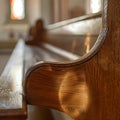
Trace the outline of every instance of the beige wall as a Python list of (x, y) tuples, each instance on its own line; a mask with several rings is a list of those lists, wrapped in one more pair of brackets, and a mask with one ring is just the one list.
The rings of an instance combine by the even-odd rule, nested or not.
[(5, 23), (7, 16), (7, 11), (8, 13), (7, 8), (8, 10), (6, 3), (7, 5), (7, 1), (5, 0), (0, 0), (0, 24), (1, 26), (4, 22)]
[(70, 11), (70, 16), (72, 17), (76, 17), (87, 14), (87, 13), (89, 6), (89, 0), (73, 0), (75, 1), (71, 0), (70, 1), (70, 9), (69, 7)]
[[(6, 0), (0, 0), (1, 4), (0, 2), (0, 40), (3, 39), (7, 39), (9, 36), (10, 31), (13, 30), (15, 33), (16, 38), (21, 34), (25, 35), (30, 25), (34, 24), (35, 22), (38, 18), (42, 18), (44, 21), (46, 26), (47, 25), (57, 22), (65, 20), (70, 18), (74, 18), (75, 16), (74, 11), (73, 12), (73, 16), (71, 16), (71, 10), (75, 10), (74, 9), (74, 8), (79, 7), (79, 8), (87, 13), (89, 13), (89, 4), (90, 0), (26, 0), (26, 5), (27, 21), (26, 23), (18, 24), (12, 24), (8, 23), (8, 15), (9, 11), (8, 2), (10, 1)], [(85, 11), (85, 5), (87, 9)], [(80, 15), (79, 13), (78, 17)]]
[(53, 14), (54, 18), (54, 22), (57, 22), (65, 20), (76, 17), (83, 15), (88, 14), (90, 9), (89, 10), (89, 6), (90, 0), (53, 0), (54, 4), (53, 11), (54, 9)]
[(42, 0), (41, 5), (42, 17), (46, 25), (48, 25), (53, 23), (53, 0)]
[(26, 8), (27, 22), (25, 23), (16, 24), (12, 24), (8, 22), (9, 7), (8, 4), (9, 6), (9, 1), (7, 0), (0, 0), (0, 40), (7, 40), (9, 38), (9, 34), (11, 30), (15, 33), (14, 34), (15, 38), (18, 38), (20, 34), (21, 34), (25, 35), (28, 29), (29, 25), (34, 24), (35, 21), (39, 18), (41, 18), (41, 0), (26, 0)]
[(27, 11), (26, 9), (27, 13), (28, 20), (30, 24), (34, 24), (37, 19), (41, 18), (41, 0), (27, 0), (26, 5), (27, 3)]

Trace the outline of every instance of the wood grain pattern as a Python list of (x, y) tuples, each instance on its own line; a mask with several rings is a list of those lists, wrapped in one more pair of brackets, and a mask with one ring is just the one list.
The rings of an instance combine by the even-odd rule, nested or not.
[[(120, 39), (119, 41), (120, 35), (120, 0), (104, 0), (103, 27), (101, 35), (98, 42), (88, 54), (84, 56), (78, 61), (72, 63), (64, 64), (50, 63), (46, 63), (38, 64), (31, 69), (28, 73), (26, 77), (25, 92), (28, 103), (30, 104), (52, 108), (62, 111), (66, 113), (72, 117), (77, 120), (119, 120), (120, 118), (120, 92), (119, 94), (120, 88), (120, 48), (119, 50), (120, 44)], [(107, 36), (105, 31), (108, 27)], [(105, 37), (105, 42), (104, 40)]]
[(23, 65), (24, 59), (24, 43), (23, 41), (19, 41), (11, 56), (9, 60), (0, 77), (0, 120), (22, 120), (26, 119), (27, 115), (26, 103), (24, 98), (22, 94), (23, 91), (22, 90), (23, 71), (23, 69), (24, 63)]

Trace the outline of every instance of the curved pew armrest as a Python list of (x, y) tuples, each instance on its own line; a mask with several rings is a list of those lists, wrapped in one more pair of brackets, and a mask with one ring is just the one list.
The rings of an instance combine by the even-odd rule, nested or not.
[(73, 62), (64, 63), (42, 62), (44, 61), (36, 63), (36, 65), (32, 66), (27, 72), (25, 80), (25, 84), (24, 89), (26, 98), (28, 103), (33, 105), (44, 106), (49, 108), (53, 108), (63, 112), (66, 113), (72, 117), (76, 119), (82, 118), (88, 109), (90, 104), (90, 99), (89, 86), (87, 85), (87, 81), (86, 77), (87, 73), (86, 72), (88, 68), (87, 69), (87, 64), (90, 60), (98, 51), (102, 45), (106, 34), (106, 28), (103, 28), (103, 29), (93, 49), (86, 55), (81, 57), (80, 59)]
[[(26, 98), (28, 103), (33, 105), (44, 106), (49, 108), (53, 108), (63, 112), (67, 114), (73, 118), (79, 120), (86, 119), (86, 114), (89, 113), (93, 114), (95, 109), (94, 104), (95, 100), (96, 102), (96, 97), (94, 98), (92, 94), (96, 94), (93, 92), (95, 87), (94, 82), (92, 83), (89, 78), (92, 78), (93, 74), (89, 74), (91, 69), (90, 67), (92, 63), (92, 68), (96, 62), (95, 57), (99, 52), (97, 51), (99, 51), (106, 37), (107, 32), (106, 17), (106, 6), (107, 4), (104, 0), (104, 5), (103, 18), (102, 16), (103, 22), (102, 29), (96, 42), (92, 48), (88, 53), (84, 55), (78, 60), (72, 61), (74, 62), (62, 63), (58, 63), (46, 62), (38, 63), (30, 68), (27, 73), (26, 76), (25, 84), (24, 89)], [(93, 118), (92, 116), (91, 119)]]

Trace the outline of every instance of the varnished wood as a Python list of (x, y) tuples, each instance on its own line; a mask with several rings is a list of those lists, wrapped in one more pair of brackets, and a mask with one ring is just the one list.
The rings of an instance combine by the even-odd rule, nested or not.
[[(120, 4), (119, 0), (104, 0), (103, 27), (100, 35), (97, 42), (89, 52), (77, 61), (69, 63), (64, 64), (50, 63), (39, 63), (30, 69), (27, 74), (26, 79), (25, 88), (25, 92), (26, 98), (29, 104), (30, 104), (52, 108), (62, 111), (77, 120), (119, 120), (120, 118), (120, 112), (119, 114), (120, 108), (119, 106), (120, 102), (120, 93), (119, 95), (120, 86), (119, 82), (120, 76), (120, 48), (119, 50), (120, 44), (120, 17)], [(107, 34), (105, 33), (108, 29)]]
[(25, 120), (27, 116), (27, 109), (25, 100), (23, 96), (22, 84), (23, 76), (24, 57), (24, 43), (23, 41), (19, 41), (9, 60), (2, 73), (0, 77), (0, 120)]
[(51, 31), (52, 30), (61, 28), (70, 24), (71, 26), (72, 22), (74, 25), (74, 23), (82, 21), (91, 19), (98, 18), (102, 16), (102, 12), (101, 11), (97, 13), (93, 13), (86, 15), (85, 15), (78, 17), (72, 19), (59, 22), (48, 26), (47, 29)]
[[(51, 45), (59, 48), (69, 52), (73, 54), (76, 54), (80, 57), (76, 58), (78, 59), (82, 56), (89, 52), (92, 47), (93, 47), (97, 40), (98, 36), (100, 32), (100, 29), (102, 25), (102, 22), (101, 13), (97, 13), (97, 14), (88, 15), (80, 17), (70, 20), (65, 21), (58, 23), (54, 24), (56, 25), (51, 25), (48, 30), (47, 43)], [(70, 62), (72, 59), (69, 60)], [(58, 55), (60, 53), (59, 51)], [(75, 59), (73, 59), (73, 60), (77, 60)], [(65, 60), (64, 62), (66, 62)], [(46, 47), (46, 44), (45, 45)], [(61, 53), (62, 55), (62, 52)]]
[(33, 45), (37, 46), (43, 42), (45, 41), (46, 37), (46, 31), (44, 27), (44, 24), (42, 19), (38, 19), (35, 24), (35, 26), (30, 28), (27, 40), (25, 43), (29, 45)]
[[(101, 32), (97, 40), (93, 42), (88, 52), (81, 53), (80, 59), (73, 61), (68, 61), (65, 63), (56, 63), (55, 58), (61, 58), (61, 56), (57, 57), (54, 54), (53, 62), (44, 62), (48, 61), (46, 56), (45, 61), (41, 60), (43, 59), (38, 60), (34, 58), (35, 52), (33, 52), (33, 60), (37, 60), (30, 63), (31, 66), (37, 61), (36, 65), (32, 66), (27, 73), (26, 78), (24, 89), (25, 89), (25, 99), (29, 104), (47, 107), (56, 109), (62, 111), (70, 116), (74, 119), (79, 120), (120, 120), (119, 113), (120, 96), (119, 93), (119, 82), (120, 74), (119, 76), (120, 62), (120, 57), (119, 59), (120, 54), (119, 47), (120, 43), (119, 40), (120, 36), (119, 21), (119, 14), (120, 10), (119, 5), (120, 2), (117, 0), (116, 1), (110, 0), (104, 0), (104, 4), (103, 23)], [(22, 107), (13, 108), (0, 110), (0, 120), (17, 120), (26, 118), (26, 104), (23, 99)], [(44, 52), (47, 56), (47, 51), (43, 45), (42, 48)], [(4, 70), (6, 71), (4, 75), (6, 76), (8, 70)], [(66, 50), (71, 49), (67, 48)], [(63, 59), (63, 57), (59, 62)], [(8, 67), (10, 72), (10, 68)], [(115, 20), (114, 22), (113, 17)], [(18, 76), (18, 74), (15, 75)]]
[[(27, 108), (26, 104), (27, 96), (23, 97), (24, 95), (23, 91), (22, 90), (22, 80), (24, 79), (24, 75), (29, 68), (31, 66), (32, 66), (39, 61), (39, 62), (43, 63), (43, 61), (61, 62), (65, 62), (73, 60), (77, 60), (80, 57), (88, 52), (92, 47), (95, 44), (97, 36), (98, 36), (99, 30), (101, 23), (101, 14), (93, 14), (95, 15), (90, 15), (81, 17), (79, 18), (73, 19), (64, 23), (65, 21), (59, 24), (57, 27), (55, 24), (49, 32), (53, 34), (59, 32), (60, 34), (61, 35), (53, 36), (52, 37), (52, 42), (50, 37), (50, 40), (44, 41), (48, 43), (41, 44), (40, 41), (40, 32), (41, 31), (37, 30), (37, 34), (35, 34), (34, 39), (36, 41), (26, 42), (30, 45), (35, 45), (38, 47), (24, 45), (23, 41), (18, 43), (19, 44), (23, 43), (21, 47), (16, 47), (13, 52), (10, 59), (3, 72), (1, 76), (1, 80), (5, 81), (7, 85), (8, 83), (7, 89), (9, 89), (12, 87), (13, 91), (11, 92), (16, 93), (16, 89), (13, 88), (19, 86), (18, 95), (17, 97), (15, 93), (13, 97), (11, 94), (12, 93), (8, 91), (7, 98), (6, 96), (2, 96), (0, 100), (0, 105), (2, 105), (2, 101), (7, 102), (1, 106), (0, 107), (0, 120), (22, 120), (26, 119), (27, 115), (26, 115), (28, 112), (28, 119), (32, 119), (31, 116), (32, 116), (30, 112), (29, 113), (30, 107), (28, 111), (27, 112), (26, 106)], [(68, 28), (71, 26), (81, 25), (79, 24), (84, 24), (84, 28), (85, 26), (83, 33), (86, 35), (80, 34), (81, 32), (77, 30), (71, 34), (71, 30)], [(57, 28), (62, 27), (67, 30), (67, 35), (62, 34), (62, 38), (61, 33), (64, 32), (60, 29)], [(90, 38), (88, 43), (89, 47), (88, 51), (86, 53), (86, 45), (87, 38)], [(65, 97), (61, 94), (65, 91), (61, 89), (60, 92), (61, 100)], [(96, 25), (95, 29), (86, 29), (95, 25)], [(60, 85), (58, 84), (57, 84), (55, 85), (57, 90)], [(60, 43), (61, 39), (63, 39), (64, 43), (64, 45), (61, 41)], [(19, 80), (21, 84), (17, 85), (17, 83)], [(61, 75), (62, 80), (64, 76), (61, 73)], [(74, 79), (74, 75), (70, 75), (73, 79)], [(74, 44), (77, 40), (77, 46)], [(69, 78), (69, 72), (68, 75), (65, 76)], [(92, 34), (87, 35), (88, 32)], [(63, 112), (62, 108), (59, 109)], [(1, 85), (3, 88), (4, 84), (3, 86), (1, 82)], [(51, 101), (52, 104), (55, 101)], [(61, 101), (61, 104), (63, 104), (63, 101)], [(70, 110), (73, 107), (69, 107)], [(55, 72), (54, 74), (59, 74)], [(50, 118), (50, 113), (49, 115), (49, 120)], [(54, 36), (56, 38), (54, 39), (53, 39)], [(75, 69), (76, 73), (78, 72)], [(61, 85), (64, 86), (64, 83)], [(24, 46), (26, 50), (24, 50)], [(70, 66), (70, 70), (72, 70), (71, 68)], [(0, 95), (2, 95), (1, 91)], [(6, 91), (4, 94), (6, 95)], [(65, 106), (66, 110), (67, 106)], [(81, 26), (78, 27), (81, 28)], [(53, 108), (52, 105), (51, 108)], [(87, 26), (85, 25), (88, 24)], [(44, 82), (43, 85), (44, 87)], [(20, 105), (19, 103), (20, 100)], [(72, 102), (71, 100), (70, 103)]]

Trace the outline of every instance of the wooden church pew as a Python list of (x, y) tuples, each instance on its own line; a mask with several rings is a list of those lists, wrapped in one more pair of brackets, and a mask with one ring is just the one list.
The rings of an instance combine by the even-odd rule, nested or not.
[(23, 90), (22, 86), (23, 76), (24, 58), (24, 43), (23, 41), (19, 41), (19, 42), (15, 48), (9, 60), (2, 73), (0, 77), (0, 120), (18, 120), (22, 119), (24, 120), (26, 119), (27, 111), (26, 113), (27, 108), (26, 107), (26, 102), (23, 96)]
[[(10, 60), (7, 65), (1, 76), (2, 80), (6, 80), (8, 85), (7, 88), (11, 87), (10, 91), (16, 92), (17, 91), (20, 98), (20, 105), (14, 108), (17, 104), (14, 106), (7, 107), (0, 109), (0, 120), (13, 120), (26, 119), (27, 110), (26, 108), (26, 104), (41, 106), (60, 111), (70, 116), (72, 118), (66, 118), (62, 115), (62, 120), (66, 119), (85, 120), (120, 120), (119, 113), (120, 108), (119, 106), (120, 102), (119, 85), (120, 74), (119, 76), (120, 62), (120, 52), (119, 48), (120, 42), (119, 43), (120, 33), (119, 35), (120, 30), (119, 15), (120, 9), (118, 0), (104, 0), (103, 10), (102, 17), (102, 22), (98, 14), (98, 18), (93, 17), (94, 21), (99, 20), (94, 25), (90, 25), (94, 32), (87, 34), (89, 32), (80, 35), (80, 40), (78, 40), (79, 36), (76, 31), (77, 28), (71, 31), (67, 30), (67, 25), (62, 23), (56, 27), (56, 29), (50, 30), (49, 40), (43, 44), (39, 47), (31, 46), (26, 46), (21, 40), (18, 44), (11, 57), (15, 63)], [(74, 26), (74, 22), (78, 26), (84, 22), (85, 27), (86, 25), (86, 19), (81, 20), (78, 20), (71, 23), (69, 21), (68, 29)], [(102, 23), (102, 26), (99, 36), (97, 38), (97, 34), (92, 34), (96, 32), (95, 26), (100, 26), (99, 23)], [(12, 65), (17, 66), (21, 67), (16, 71), (12, 73), (12, 70), (16, 68)], [(60, 42), (60, 39), (67, 39), (65, 44)], [(16, 85), (19, 78), (21, 83), (18, 83), (18, 91)], [(13, 75), (14, 77), (8, 81), (9, 76)], [(8, 90), (8, 96), (6, 97), (11, 97), (11, 93)], [(79, 41), (81, 49), (77, 47)], [(24, 52), (23, 46), (28, 53)], [(53, 115), (57, 114), (56, 110)], [(87, 27), (85, 31), (89, 31)], [(9, 70), (11, 74), (7, 74)], [(69, 35), (64, 34), (62, 33), (68, 33)], [(5, 96), (1, 99), (6, 99)], [(56, 35), (50, 35), (56, 33)], [(72, 34), (72, 37), (68, 36)], [(23, 81), (23, 87), (21, 84)], [(13, 99), (17, 98), (13, 96)], [(91, 16), (90, 19), (87, 19), (91, 21)], [(78, 30), (83, 28), (80, 27)], [(14, 56), (15, 52), (17, 55)], [(26, 67), (23, 69), (24, 65)], [(23, 91), (20, 89), (23, 88)], [(68, 39), (68, 43), (66, 42)], [(16, 77), (21, 76), (18, 78)]]
[[(70, 20), (65, 21), (52, 25), (51, 24), (48, 28), (48, 38), (45, 44), (40, 44), (40, 46), (35, 47), (37, 46), (26, 45), (25, 48), (26, 49), (25, 56), (25, 64), (26, 72), (29, 73), (30, 69), (34, 69), (34, 65), (32, 68), (31, 66), (35, 64), (40, 64), (46, 62), (55, 62), (62, 63), (71, 62), (80, 58), (90, 50), (93, 46), (97, 40), (100, 30), (102, 23), (101, 12), (97, 13), (80, 17)], [(60, 112), (51, 109), (54, 119), (56, 119), (57, 120), (59, 116), (59, 119), (69, 119), (69, 120), (73, 119)], [(96, 26), (94, 28), (94, 30), (92, 26)], [(34, 77), (33, 77), (33, 78), (37, 79)], [(77, 25), (77, 29), (76, 27)]]

